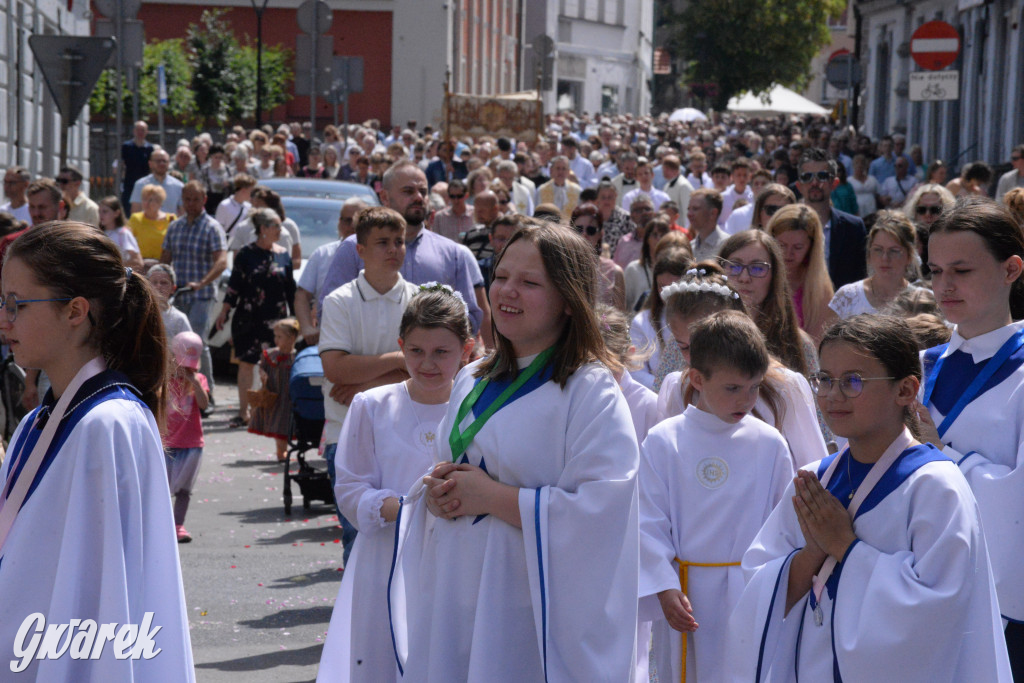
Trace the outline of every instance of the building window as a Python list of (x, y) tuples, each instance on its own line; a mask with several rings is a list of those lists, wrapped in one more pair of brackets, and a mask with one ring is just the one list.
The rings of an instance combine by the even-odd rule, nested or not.
[(557, 92), (556, 109), (559, 111), (571, 111), (580, 113), (583, 99), (583, 83), (579, 81), (558, 80)]
[(612, 85), (603, 85), (601, 91), (601, 113), (607, 115), (617, 115), (619, 112), (619, 91), (618, 86)]

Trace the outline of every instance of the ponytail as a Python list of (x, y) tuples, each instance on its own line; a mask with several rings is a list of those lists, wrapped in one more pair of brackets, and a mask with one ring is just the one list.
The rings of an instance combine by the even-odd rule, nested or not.
[(100, 340), (101, 352), (109, 368), (125, 373), (142, 395), (142, 399), (160, 421), (163, 415), (167, 364), (166, 339), (160, 307), (148, 281), (139, 274), (126, 269), (126, 280), (123, 297), (118, 309), (110, 314), (103, 310), (103, 317), (111, 320), (109, 327), (105, 327)]
[(33, 228), (14, 241), (7, 251), (6, 260), (18, 259), (26, 265), (39, 283), (50, 289), (59, 297), (83, 297), (89, 301), (92, 332), (87, 343), (101, 354), (108, 368), (125, 374), (159, 422), (164, 412), (167, 354), (161, 312), (155, 296), (147, 280), (124, 266), (118, 246), (93, 226), (71, 221), (52, 221)]

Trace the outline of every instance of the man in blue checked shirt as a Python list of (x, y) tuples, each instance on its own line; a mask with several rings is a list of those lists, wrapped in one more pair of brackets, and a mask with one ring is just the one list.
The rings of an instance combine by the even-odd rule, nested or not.
[(162, 247), (161, 262), (171, 264), (175, 271), (179, 283), (186, 283), (191, 291), (182, 291), (174, 298), (174, 305), (188, 316), (192, 329), (203, 338), (204, 344), (200, 370), (208, 379), (211, 395), (213, 391), (212, 361), (206, 337), (209, 330), (211, 314), (215, 304), (215, 283), (227, 265), (226, 239), (221, 225), (205, 211), (206, 193), (199, 181), (189, 181), (182, 190), (182, 204), (185, 215), (172, 222), (168, 227)]

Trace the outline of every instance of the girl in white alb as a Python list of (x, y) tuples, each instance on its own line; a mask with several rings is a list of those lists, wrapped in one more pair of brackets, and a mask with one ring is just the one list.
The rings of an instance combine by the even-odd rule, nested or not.
[[(167, 352), (159, 305), (146, 279), (124, 266), (118, 247), (90, 225), (55, 220), (38, 226), (16, 239), (7, 251), (0, 300), (0, 329), (20, 366), (45, 371), (52, 388), (18, 426), (0, 471), (0, 679), (7, 681), (138, 683), (187, 683), (195, 680), (188, 622), (163, 449), (158, 424), (166, 399)], [(42, 627), (36, 614), (45, 621), (46, 636), (40, 647), (32, 625)], [(118, 631), (117, 640), (103, 643), (108, 624)], [(137, 656), (118, 656), (138, 645)]]
[(337, 450), (335, 495), (341, 511), (359, 531), (345, 569), (324, 646), (317, 678), (319, 683), (344, 682), (386, 683), (399, 677), (388, 622), (387, 584), (394, 545), (395, 525), (402, 493), (427, 472), (435, 461), (440, 434), (438, 426), (446, 411), (453, 376), (468, 359), (474, 343), (465, 305), (455, 292), (443, 285), (424, 285), (404, 311), (399, 334), (399, 344), (405, 354), (410, 380), (380, 387), (355, 395), (346, 418)]
[(1024, 678), (1024, 544), (1021, 540), (1024, 523), (1024, 322), (1013, 322), (1024, 316), (1024, 285), (1021, 281), (1024, 234), (1007, 209), (984, 199), (970, 199), (942, 215), (930, 228), (928, 252), (935, 297), (948, 321), (956, 325), (949, 344), (924, 351), (922, 358), (925, 374), (920, 415), (925, 425), (924, 438), (938, 447), (958, 464), (977, 497), (989, 545), (1001, 613), (1008, 622), (1006, 636), (1015, 676)]
[(892, 681), (928, 683), (978, 681), (1005, 683), (1012, 682), (986, 541), (976, 500), (956, 464), (931, 444), (922, 444), (905, 425), (917, 426), (913, 411), (921, 378), (916, 339), (906, 322), (893, 317), (861, 315), (836, 324), (826, 332), (820, 348), (820, 371), (813, 378), (820, 407), (833, 432), (848, 439), (849, 448), (802, 469), (741, 560), (749, 581), (730, 620), (724, 661), (730, 681)]
[(492, 356), (466, 367), (457, 377), (441, 429), (440, 464), (403, 500), (389, 595), (395, 649), (405, 682), (635, 681), (638, 565), (637, 444), (628, 408), (611, 372), (620, 366), (603, 343), (593, 307), (597, 282), (592, 248), (581, 236), (560, 226), (528, 224), (515, 233), (497, 260), (490, 294), (497, 348)]

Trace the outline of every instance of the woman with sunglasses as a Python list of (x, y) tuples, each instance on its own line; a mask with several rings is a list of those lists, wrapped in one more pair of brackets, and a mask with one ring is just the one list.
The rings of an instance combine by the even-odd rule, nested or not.
[(840, 287), (828, 305), (832, 313), (830, 322), (836, 319), (846, 319), (859, 314), (876, 314), (911, 287), (910, 282), (917, 273), (914, 266), (915, 246), (915, 229), (909, 219), (901, 212), (885, 210), (877, 213), (876, 220), (868, 236), (867, 247), (867, 265), (869, 274), (867, 278)]
[(659, 240), (671, 231), (671, 222), (665, 214), (658, 214), (641, 228), (643, 234), (641, 252), (640, 257), (629, 263), (624, 270), (625, 284), (625, 301), (630, 310), (635, 310), (642, 296), (651, 289), (653, 285), (654, 250)]
[(757, 196), (753, 209), (752, 229), (764, 230), (771, 218), (778, 210), (784, 206), (797, 203), (795, 195), (787, 186), (776, 183), (770, 183)]
[(609, 258), (602, 255), (602, 244), (603, 234), (601, 212), (594, 203), (585, 203), (577, 207), (571, 214), (571, 225), (579, 233), (592, 245), (599, 260), (598, 269), (599, 275), (598, 302), (610, 305), (621, 311), (626, 312), (625, 282), (622, 268)]
[(955, 203), (955, 198), (952, 193), (943, 186), (935, 183), (927, 183), (917, 187), (903, 206), (903, 213), (915, 224), (917, 241), (916, 248), (922, 267), (922, 272), (926, 277), (929, 271), (927, 270), (928, 256), (927, 248), (928, 240), (928, 230), (937, 220), (943, 211), (951, 209)]

